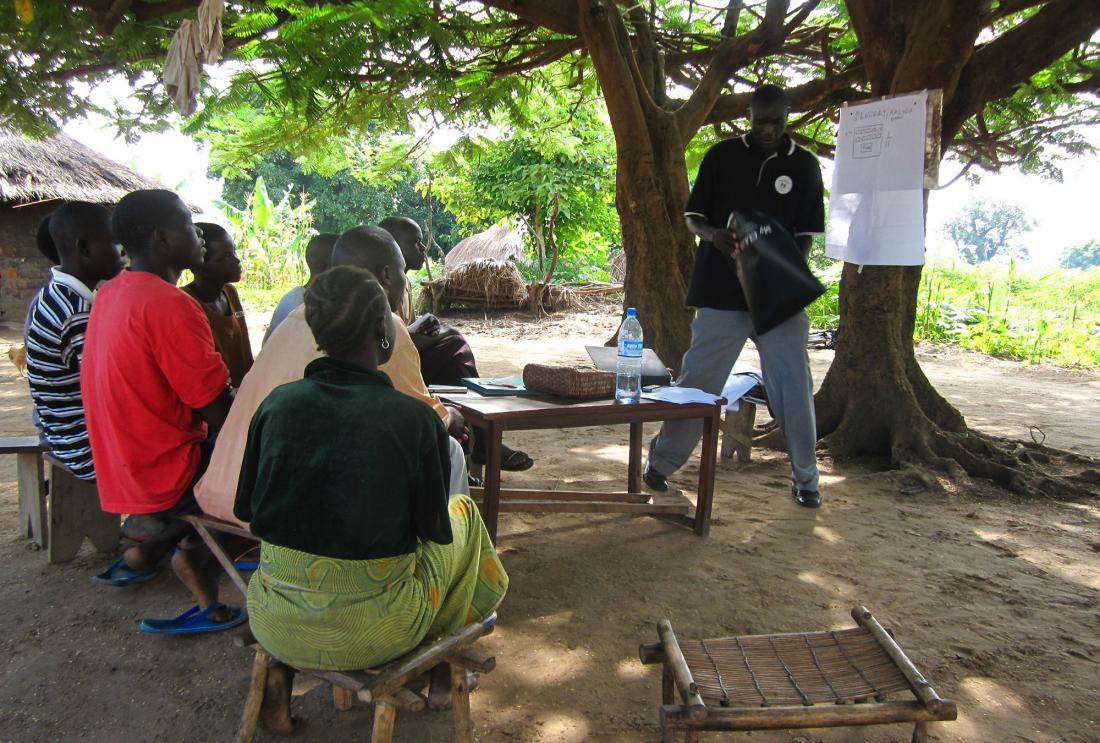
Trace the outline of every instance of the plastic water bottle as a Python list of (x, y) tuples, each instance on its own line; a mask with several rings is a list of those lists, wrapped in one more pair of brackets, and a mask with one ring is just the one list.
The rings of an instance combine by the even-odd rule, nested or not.
[(643, 330), (637, 318), (635, 308), (628, 308), (626, 317), (620, 329), (618, 340), (618, 353), (616, 375), (616, 400), (625, 403), (636, 403), (640, 400), (643, 341)]

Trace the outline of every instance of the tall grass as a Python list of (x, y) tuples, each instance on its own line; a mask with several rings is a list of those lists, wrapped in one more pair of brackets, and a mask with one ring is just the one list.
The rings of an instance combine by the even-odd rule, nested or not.
[[(914, 338), (926, 342), (956, 345), (1004, 358), (1087, 367), (1100, 366), (1100, 269), (1056, 269), (1045, 272), (1029, 271), (1013, 263), (1006, 266), (986, 263), (976, 266), (953, 262), (927, 265), (924, 270), (918, 300)], [(835, 329), (838, 319), (838, 269), (831, 269), (821, 278), (829, 290), (808, 309), (814, 327)]]

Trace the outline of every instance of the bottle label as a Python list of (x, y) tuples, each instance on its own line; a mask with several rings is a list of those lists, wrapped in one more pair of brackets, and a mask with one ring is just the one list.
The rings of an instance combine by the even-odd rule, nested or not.
[(635, 339), (623, 339), (619, 343), (618, 355), (626, 357), (642, 357), (643, 341)]

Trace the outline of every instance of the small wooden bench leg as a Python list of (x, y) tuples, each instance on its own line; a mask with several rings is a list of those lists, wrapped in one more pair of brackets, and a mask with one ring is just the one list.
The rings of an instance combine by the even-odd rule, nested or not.
[(352, 709), (354, 701), (355, 695), (353, 691), (333, 684), (332, 689), (335, 708), (340, 711), (347, 711)]
[(371, 739), (371, 743), (392, 743), (392, 738), (396, 714), (396, 706), (384, 698), (376, 701)]
[(674, 680), (672, 672), (668, 665), (664, 664), (662, 667), (662, 704), (667, 705), (675, 704), (675, 691)]
[(49, 541), (48, 556), (49, 562), (54, 564), (69, 561), (76, 557), (86, 536), (90, 538), (99, 551), (117, 551), (120, 535), (120, 517), (116, 514), (105, 513), (101, 510), (96, 485), (77, 478), (62, 465), (50, 462), (49, 510), (49, 529), (51, 537)]
[(470, 708), (470, 692), (468, 678), (466, 669), (452, 662), (451, 667), (451, 694), (455, 733), (455, 740), (459, 743), (474, 743), (473, 726)]
[(915, 725), (912, 737), (912, 743), (927, 743), (928, 739), (927, 728), (927, 722), (917, 722)]
[(46, 549), (49, 539), (48, 527), (47, 496), (43, 461), (40, 452), (21, 452), (17, 455), (17, 470), (19, 505), (19, 519), (20, 537), (31, 538), (39, 548)]
[(237, 737), (238, 743), (251, 743), (254, 737), (265, 693), (270, 655), (265, 651), (257, 646), (255, 653), (249, 690), (246, 700)]

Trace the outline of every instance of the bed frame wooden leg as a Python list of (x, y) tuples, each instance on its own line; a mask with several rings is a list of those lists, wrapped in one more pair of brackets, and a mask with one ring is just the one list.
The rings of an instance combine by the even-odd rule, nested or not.
[(257, 647), (255, 652), (250, 685), (243, 712), (237, 738), (238, 743), (251, 743), (254, 737), (265, 692), (270, 657), (266, 651)]
[(348, 689), (335, 685), (332, 686), (333, 697), (335, 708), (340, 711), (347, 711), (352, 709), (355, 697), (355, 693)]
[(380, 699), (375, 702), (375, 711), (371, 739), (371, 743), (391, 743), (396, 715), (396, 706), (391, 702), (384, 699)]
[(455, 733), (455, 740), (459, 743), (474, 743), (473, 726), (470, 708), (470, 691), (467, 670), (455, 663), (451, 663), (451, 690), (452, 710)]

